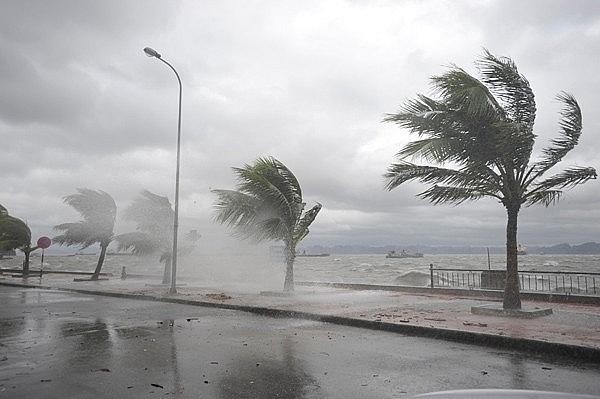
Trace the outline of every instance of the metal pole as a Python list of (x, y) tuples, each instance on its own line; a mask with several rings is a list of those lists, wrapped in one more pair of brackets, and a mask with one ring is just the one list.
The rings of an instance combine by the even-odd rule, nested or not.
[(430, 270), (430, 288), (434, 289), (434, 277), (433, 270), (433, 266), (432, 262), (429, 266)]
[(40, 269), (40, 283), (42, 280), (43, 270), (44, 258), (44, 254), (45, 248), (42, 248), (41, 260)]
[(181, 117), (182, 95), (182, 84), (179, 75), (173, 66), (162, 58), (157, 58), (171, 68), (174, 72), (177, 78), (179, 85), (179, 96), (178, 119), (177, 146), (177, 155), (176, 178), (175, 195), (174, 214), (173, 237), (172, 267), (171, 284), (168, 294), (177, 294), (176, 285), (177, 261), (178, 233), (179, 191), (180, 161), (181, 126)]

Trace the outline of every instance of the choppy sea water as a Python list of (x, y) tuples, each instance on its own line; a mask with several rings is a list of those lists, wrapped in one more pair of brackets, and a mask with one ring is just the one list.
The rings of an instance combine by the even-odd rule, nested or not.
[[(429, 283), (429, 265), (433, 264), (436, 268), (470, 269), (488, 269), (487, 255), (426, 255), (422, 258), (387, 259), (384, 255), (339, 255), (333, 254), (327, 257), (297, 257), (295, 267), (295, 277), (297, 281), (309, 281), (424, 286)], [(242, 281), (250, 277), (267, 278), (274, 272), (283, 271), (284, 265), (268, 256), (246, 255), (226, 255), (198, 255), (182, 259), (182, 276), (216, 279), (220, 277)], [(519, 270), (600, 272), (600, 255), (519, 255)], [(103, 271), (119, 274), (124, 265), (129, 273), (138, 273), (161, 274), (162, 267), (155, 258), (107, 255)], [(46, 256), (43, 268), (54, 270), (74, 270), (93, 271), (98, 257), (91, 255), (77, 255), (73, 256)], [(491, 269), (505, 269), (505, 255), (490, 255)], [(22, 258), (16, 257), (9, 260), (0, 260), (0, 268), (20, 267)], [(40, 257), (33, 257), (31, 261), (32, 268), (39, 268)]]
[[(389, 259), (382, 255), (333, 255), (322, 258), (297, 258), (296, 271), (298, 278), (316, 281), (331, 281), (351, 283), (392, 284), (404, 285), (423, 286), (429, 284), (429, 265), (433, 264), (435, 268), (470, 269), (488, 269), (487, 255), (469, 255), (426, 255), (422, 258), (399, 258)], [(600, 272), (600, 255), (525, 255), (519, 257), (519, 270)], [(502, 255), (490, 255), (490, 265), (492, 269), (506, 269), (506, 258)]]

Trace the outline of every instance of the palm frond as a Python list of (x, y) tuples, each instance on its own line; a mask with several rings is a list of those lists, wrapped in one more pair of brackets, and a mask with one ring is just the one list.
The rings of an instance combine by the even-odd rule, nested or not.
[(453, 142), (453, 138), (445, 137), (429, 137), (423, 139), (412, 141), (407, 144), (397, 153), (397, 157), (402, 158), (409, 157), (418, 157), (430, 162), (445, 162), (450, 160), (455, 157), (454, 153), (451, 149), (456, 147), (456, 141)]
[(531, 192), (550, 190), (560, 188), (566, 188), (573, 187), (579, 184), (584, 183), (589, 180), (597, 178), (597, 174), (595, 169), (590, 167), (573, 167), (563, 171), (563, 172), (552, 176), (535, 184)]
[(460, 187), (444, 186), (435, 185), (418, 195), (421, 199), (426, 199), (435, 204), (446, 203), (444, 202), (459, 204), (468, 200), (477, 200), (487, 195), (476, 189)]
[[(453, 122), (448, 116), (450, 110), (443, 102), (437, 101), (426, 96), (419, 94), (416, 99), (406, 101), (395, 114), (387, 114), (383, 121), (396, 123), (400, 126), (411, 130), (411, 132), (421, 135), (428, 134), (437, 134), (442, 130), (451, 130), (456, 127)], [(452, 131), (455, 134), (459, 131)]]
[(532, 132), (536, 114), (536, 107), (534, 95), (527, 79), (519, 73), (516, 64), (510, 58), (504, 57), (497, 57), (491, 54), (488, 50), (484, 50), (485, 54), (477, 63), (479, 70), (483, 77), (483, 82), (490, 87), (495, 96), (504, 104), (503, 108), (506, 112), (510, 120), (524, 126), (528, 132)]
[(56, 240), (62, 245), (81, 245), (84, 249), (97, 242), (106, 245), (113, 239), (113, 233), (116, 216), (116, 205), (114, 199), (106, 192), (99, 190), (92, 190), (85, 188), (79, 188), (77, 193), (64, 197), (64, 202), (77, 210), (83, 218), (82, 222), (66, 223), (55, 226), (56, 230), (63, 231), (63, 234), (56, 237)]
[(264, 207), (270, 207), (290, 224), (297, 218), (302, 209), (302, 199), (299, 185), (294, 175), (280, 162), (271, 157), (266, 158), (260, 158), (252, 165), (246, 165), (242, 168), (233, 168), (234, 172), (238, 175), (238, 190), (248, 194), (262, 199)]
[(101, 190), (93, 190), (85, 188), (77, 189), (78, 193), (70, 195), (64, 197), (64, 202), (71, 206), (81, 214), (85, 221), (90, 221), (107, 220), (114, 221), (116, 214), (116, 205), (113, 198), (107, 193)]
[(102, 242), (105, 237), (98, 234), (98, 231), (93, 224), (84, 222), (65, 223), (55, 226), (54, 229), (58, 231), (62, 231), (64, 233), (52, 238), (53, 242), (68, 246), (77, 245), (84, 249), (98, 242)]
[(125, 210), (124, 215), (125, 219), (136, 223), (136, 229), (154, 237), (162, 241), (170, 241), (173, 229), (174, 211), (167, 197), (161, 196), (153, 193), (147, 190), (143, 190), (134, 200), (130, 206)]
[(561, 119), (559, 123), (560, 129), (559, 137), (553, 140), (551, 146), (543, 149), (543, 159), (536, 163), (535, 168), (536, 176), (538, 176), (562, 160), (566, 154), (574, 148), (578, 143), (582, 129), (582, 117), (580, 108), (577, 102), (573, 96), (565, 92), (561, 92), (556, 98), (563, 103), (563, 108), (561, 111)]
[(385, 188), (390, 191), (401, 185), (401, 184), (411, 180), (416, 179), (424, 183), (442, 183), (457, 177), (461, 173), (455, 170), (430, 166), (415, 165), (415, 164), (409, 162), (401, 161), (401, 162), (390, 165), (387, 172), (384, 176), (387, 180)]
[(406, 182), (415, 179), (423, 183), (446, 184), (456, 187), (479, 192), (483, 195), (487, 195), (500, 198), (498, 193), (502, 188), (499, 176), (482, 164), (472, 164), (458, 170), (422, 165), (417, 165), (407, 162), (394, 163), (388, 168), (388, 172), (383, 176), (387, 179), (386, 188), (390, 191), (396, 188)]
[(245, 239), (253, 239), (257, 241), (270, 240), (282, 240), (288, 243), (292, 243), (296, 226), (301, 218), (305, 204), (302, 200), (302, 192), (298, 181), (294, 174), (282, 163), (273, 157), (258, 158), (253, 165), (245, 165), (241, 168), (232, 168), (238, 179), (237, 190), (212, 190), (218, 196), (215, 205), (215, 220), (232, 228), (235, 235)]
[(161, 247), (161, 242), (156, 240), (153, 236), (144, 232), (138, 231), (134, 232), (124, 233), (116, 236), (115, 239), (118, 244), (118, 249), (121, 251), (130, 251), (135, 255), (148, 255), (157, 252)]
[(442, 96), (447, 107), (454, 109), (458, 109), (473, 117), (494, 120), (499, 120), (503, 117), (504, 111), (487, 87), (483, 83), (460, 68), (455, 66), (444, 74), (440, 76), (436, 76), (431, 78), (433, 86)]
[(215, 220), (220, 223), (225, 224), (231, 227), (240, 228), (244, 228), (248, 226), (252, 226), (256, 221), (262, 205), (258, 199), (248, 194), (232, 190), (212, 190), (218, 197), (214, 206), (216, 211), (215, 216)]
[(439, 163), (454, 162), (465, 164), (473, 160), (480, 162), (493, 163), (501, 157), (500, 147), (502, 138), (496, 125), (504, 120), (495, 114), (488, 117), (477, 115), (467, 110), (467, 106), (461, 108), (459, 104), (448, 104), (419, 95), (415, 100), (408, 101), (397, 114), (388, 115), (383, 121), (393, 122), (416, 133), (423, 138), (408, 144), (397, 154), (401, 157), (412, 156)]
[(306, 212), (304, 214), (302, 218), (298, 222), (294, 230), (293, 239), (294, 245), (296, 245), (304, 238), (308, 235), (309, 231), (308, 227), (310, 226), (315, 219), (317, 215), (322, 208), (322, 204), (318, 203), (316, 205)]
[(558, 202), (562, 196), (563, 192), (559, 190), (542, 190), (540, 191), (532, 192), (527, 198), (525, 204), (528, 206), (536, 204), (541, 204), (547, 207), (554, 204)]
[(286, 225), (285, 221), (277, 217), (270, 218), (264, 218), (256, 222), (255, 227), (251, 230), (246, 230), (244, 233), (246, 237), (255, 241), (255, 242), (259, 242), (273, 240), (273, 241), (278, 240), (285, 239), (289, 234), (288, 226)]

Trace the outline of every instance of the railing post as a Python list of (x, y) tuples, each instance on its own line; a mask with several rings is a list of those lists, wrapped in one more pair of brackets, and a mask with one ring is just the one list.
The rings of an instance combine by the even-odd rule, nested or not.
[(433, 269), (433, 265), (432, 262), (429, 266), (430, 270), (430, 288), (433, 289), (434, 287), (434, 278)]

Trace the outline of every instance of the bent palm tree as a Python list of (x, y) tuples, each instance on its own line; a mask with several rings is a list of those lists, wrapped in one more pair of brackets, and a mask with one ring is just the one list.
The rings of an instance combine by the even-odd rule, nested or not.
[[(160, 196), (144, 189), (123, 214), (125, 219), (136, 223), (136, 231), (116, 236), (120, 250), (131, 250), (136, 255), (146, 255), (156, 253), (160, 255), (159, 261), (165, 264), (163, 278), (163, 284), (169, 284), (171, 277), (171, 268), (173, 244), (173, 227), (174, 211), (167, 197)], [(178, 248), (178, 253), (183, 253), (191, 251), (193, 247), (189, 245)], [(192, 242), (198, 240), (198, 236), (192, 237), (188, 235), (188, 241)]]
[(78, 193), (64, 197), (64, 202), (71, 206), (81, 214), (83, 220), (78, 222), (59, 224), (54, 228), (64, 233), (53, 238), (53, 240), (61, 245), (79, 245), (84, 249), (98, 242), (101, 250), (97, 265), (91, 279), (97, 281), (105, 258), (106, 252), (108, 246), (114, 238), (114, 225), (116, 217), (116, 205), (114, 199), (106, 192), (99, 190), (97, 191), (85, 188), (77, 189)]
[[(486, 197), (496, 198), (506, 209), (508, 218), (506, 233), (507, 270), (503, 304), (505, 309), (517, 309), (521, 307), (519, 292), (517, 251), (517, 220), (521, 207), (536, 204), (548, 206), (558, 201), (563, 190), (596, 178), (596, 170), (590, 167), (571, 167), (545, 178), (545, 173), (562, 160), (565, 155), (577, 145), (582, 129), (581, 111), (577, 102), (571, 95), (563, 92), (556, 97), (564, 105), (561, 114), (559, 137), (543, 150), (540, 159), (532, 161), (531, 156), (535, 138), (533, 131), (536, 108), (533, 93), (526, 78), (519, 73), (513, 61), (504, 57), (498, 58), (487, 51), (477, 64), (482, 77), (481, 81), (456, 66), (444, 74), (431, 79), (440, 99), (434, 99), (421, 95), (405, 104), (397, 114), (390, 114), (385, 119), (418, 134), (421, 139), (408, 143), (398, 154), (399, 162), (388, 167), (386, 189), (391, 190), (410, 180), (414, 180), (433, 185), (418, 196), (435, 204), (446, 202), (457, 204)], [(412, 156), (440, 166), (416, 165), (404, 159)], [(451, 164), (455, 168), (448, 168), (445, 164)]]
[(37, 246), (31, 246), (31, 231), (25, 222), (15, 217), (10, 216), (5, 208), (0, 204), (0, 251), (4, 251), (17, 249), (23, 252), (25, 256), (25, 260), (23, 262), (23, 276), (29, 275), (30, 254), (38, 248)]
[(302, 191), (296, 178), (290, 170), (274, 157), (258, 158), (253, 165), (246, 165), (242, 168), (232, 168), (238, 179), (237, 191), (233, 190), (212, 190), (218, 197), (215, 207), (217, 221), (236, 229), (238, 235), (243, 238), (256, 240), (258, 242), (265, 240), (282, 240), (285, 246), (286, 271), (284, 285), (284, 291), (292, 291), (294, 287), (293, 270), (297, 244), (309, 233), (308, 227), (315, 219), (322, 206), (318, 204), (303, 214), (305, 204), (302, 199)]

